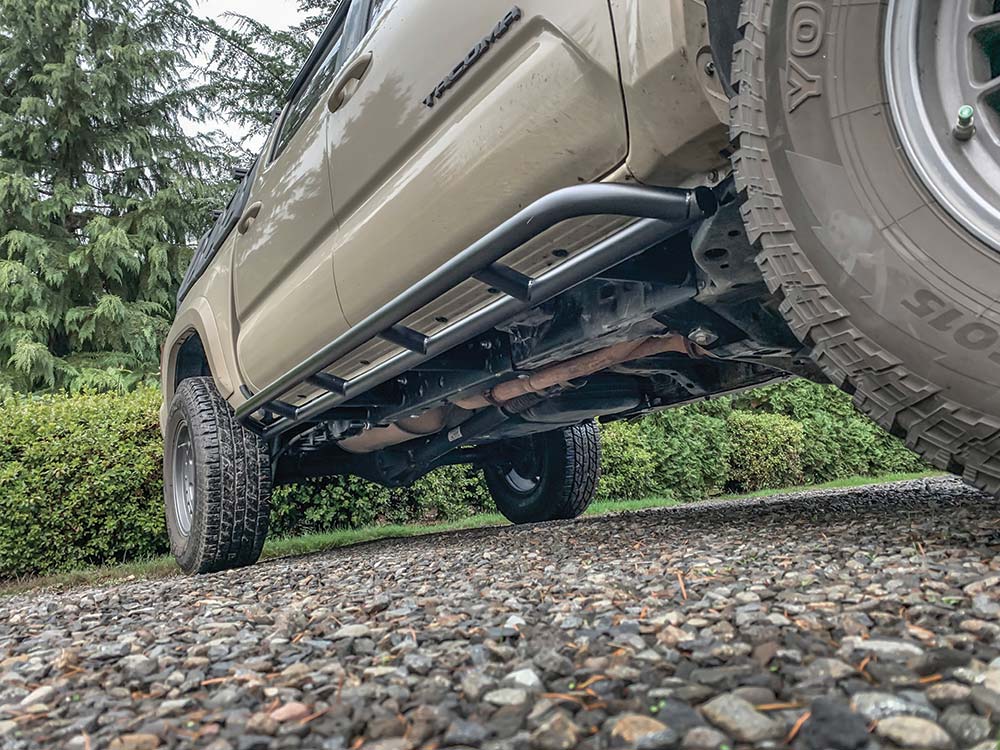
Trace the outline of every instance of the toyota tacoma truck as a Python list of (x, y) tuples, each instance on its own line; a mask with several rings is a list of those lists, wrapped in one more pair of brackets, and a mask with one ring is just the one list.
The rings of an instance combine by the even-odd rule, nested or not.
[(398, 488), (445, 464), (480, 467), (500, 511), (514, 523), (574, 518), (591, 502), (599, 476), (598, 421), (622, 420), (794, 375), (835, 383), (865, 413), (931, 462), (996, 495), (1000, 489), (1000, 7), (996, 0), (846, 2), (842, 0), (457, 0), (342, 0), (293, 84), (263, 150), (198, 248), (178, 296), (178, 312), (162, 353), (165, 505), (172, 550), (184, 571), (204, 573), (253, 563), (262, 551), (273, 485), (351, 475)]

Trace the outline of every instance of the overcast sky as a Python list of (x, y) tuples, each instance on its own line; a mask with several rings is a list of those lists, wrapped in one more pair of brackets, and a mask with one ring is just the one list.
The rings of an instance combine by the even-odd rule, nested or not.
[[(225, 24), (225, 13), (237, 13), (251, 17), (274, 28), (286, 28), (301, 20), (302, 15), (297, 8), (297, 2), (293, 0), (193, 0), (192, 4), (196, 15), (213, 18)], [(205, 128), (221, 130), (238, 142), (244, 134), (241, 128), (231, 126), (223, 120), (201, 124), (190, 123), (191, 129), (198, 130)], [(252, 150), (259, 147), (260, 143), (251, 143), (247, 146)]]
[(274, 28), (288, 27), (301, 19), (301, 15), (297, 9), (297, 3), (293, 0), (267, 0), (263, 2), (259, 0), (194, 0), (194, 10), (200, 15), (220, 19), (225, 13), (237, 13), (249, 16)]

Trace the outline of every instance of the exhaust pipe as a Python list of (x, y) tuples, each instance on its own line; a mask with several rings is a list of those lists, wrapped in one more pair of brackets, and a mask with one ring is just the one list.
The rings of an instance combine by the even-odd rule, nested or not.
[(706, 352), (683, 336), (671, 334), (612, 345), (542, 369), (524, 377), (501, 383), (485, 393), (452, 401), (451, 405), (438, 407), (418, 416), (399, 421), (389, 426), (373, 428), (357, 436), (340, 441), (339, 446), (350, 453), (369, 453), (438, 433), (448, 427), (463, 423), (474, 411), (493, 406), (502, 406), (524, 396), (541, 393), (555, 386), (602, 371), (619, 364), (669, 352), (681, 353), (700, 358)]
[(696, 347), (679, 334), (660, 337), (651, 337), (638, 342), (632, 341), (614, 345), (544, 368), (528, 376), (499, 384), (486, 393), (452, 402), (463, 409), (474, 410), (492, 405), (501, 405), (524, 395), (542, 392), (557, 385), (594, 374), (619, 364), (668, 352), (684, 353), (697, 356)]

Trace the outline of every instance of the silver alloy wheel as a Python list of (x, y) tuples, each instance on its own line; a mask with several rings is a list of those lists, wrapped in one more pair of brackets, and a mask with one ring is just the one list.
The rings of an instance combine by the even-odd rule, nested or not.
[(195, 492), (195, 470), (194, 453), (189, 429), (186, 422), (181, 422), (175, 431), (172, 458), (172, 503), (178, 529), (182, 536), (187, 537), (190, 533), (194, 514)]
[(506, 481), (511, 488), (515, 491), (522, 494), (530, 494), (537, 488), (540, 482), (540, 477), (522, 475), (518, 469), (512, 467), (505, 476)]
[[(927, 189), (961, 225), (994, 249), (1000, 250), (1000, 0), (890, 0), (885, 30), (884, 51), (887, 88), (895, 127), (908, 157)], [(975, 131), (966, 141), (954, 135), (959, 111), (965, 105), (973, 106)]]

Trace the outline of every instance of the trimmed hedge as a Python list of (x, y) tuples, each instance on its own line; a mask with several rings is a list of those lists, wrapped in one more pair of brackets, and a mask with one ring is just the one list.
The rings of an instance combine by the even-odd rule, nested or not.
[(728, 416), (727, 427), (731, 438), (729, 485), (730, 490), (751, 491), (800, 484), (803, 474), (801, 456), (804, 438), (804, 430), (802, 425), (780, 414), (734, 411)]
[(160, 400), (159, 390), (144, 388), (126, 395), (108, 394), (67, 397), (53, 396), (25, 399), (9, 399), (0, 406), (0, 577), (70, 569), (89, 563), (107, 563), (160, 554), (169, 550), (162, 508), (161, 447), (157, 416)]
[[(132, 393), (7, 399), (0, 403), (0, 578), (112, 563), (164, 553), (168, 547), (162, 512), (161, 443), (157, 423), (159, 391), (144, 387)], [(722, 398), (656, 414), (638, 421), (615, 423), (602, 427), (603, 473), (599, 500), (627, 500), (660, 495), (688, 501), (725, 492), (737, 492), (863, 475), (922, 470), (927, 467), (898, 441), (855, 412), (848, 398), (833, 388), (796, 380), (732, 398)], [(272, 535), (282, 536), (380, 524), (448, 520), (495, 509), (477, 472), (461, 467), (448, 467), (429, 475), (407, 490), (388, 490), (352, 477), (277, 489), (272, 503)]]

